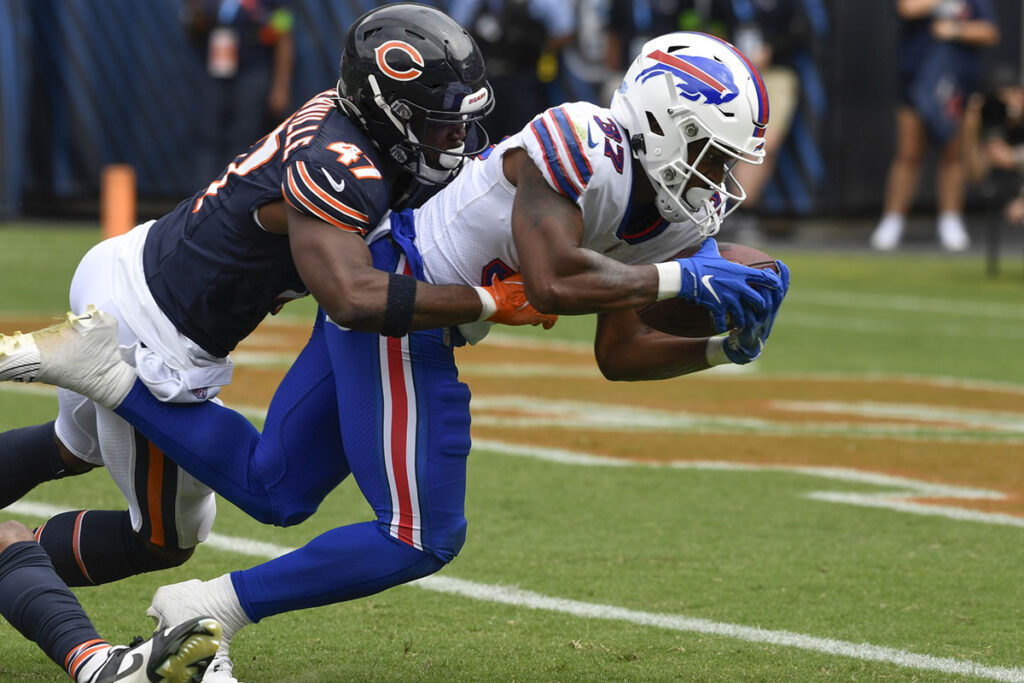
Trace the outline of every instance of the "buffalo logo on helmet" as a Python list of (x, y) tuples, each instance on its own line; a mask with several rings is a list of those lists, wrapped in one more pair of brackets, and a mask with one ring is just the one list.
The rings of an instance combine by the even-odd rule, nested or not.
[(702, 97), (705, 103), (715, 105), (727, 103), (738, 96), (739, 90), (728, 67), (714, 59), (697, 56), (679, 56), (668, 54), (661, 50), (655, 50), (646, 56), (656, 63), (642, 70), (636, 80), (642, 82), (661, 74), (668, 74), (672, 75), (681, 96), (698, 103)]
[(383, 74), (395, 80), (402, 81), (408, 81), (416, 79), (423, 73), (423, 69), (418, 67), (423, 67), (425, 63), (421, 53), (413, 46), (405, 42), (397, 40), (391, 40), (380, 45), (374, 49), (377, 66)]

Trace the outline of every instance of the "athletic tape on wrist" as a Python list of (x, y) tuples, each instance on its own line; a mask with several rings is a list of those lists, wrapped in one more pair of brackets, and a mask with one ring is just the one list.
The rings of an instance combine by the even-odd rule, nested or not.
[(716, 336), (708, 339), (705, 351), (706, 356), (706, 360), (709, 366), (714, 366), (728, 364), (732, 362), (725, 353), (725, 348), (726, 336)]
[(654, 264), (658, 272), (658, 290), (657, 301), (665, 300), (679, 296), (682, 285), (682, 272), (680, 264), (675, 261)]
[(387, 301), (381, 333), (386, 336), (393, 337), (403, 337), (410, 331), (413, 317), (416, 291), (416, 279), (410, 276), (390, 273), (387, 295)]
[(497, 312), (497, 304), (492, 294), (485, 287), (475, 286), (474, 289), (477, 293), (480, 299), (482, 308), (481, 314), (477, 321), (483, 321), (487, 320)]

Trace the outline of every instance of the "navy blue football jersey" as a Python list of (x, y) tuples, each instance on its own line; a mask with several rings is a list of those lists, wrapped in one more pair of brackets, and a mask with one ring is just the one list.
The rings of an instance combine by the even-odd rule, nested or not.
[(333, 89), (316, 96), (227, 167), (224, 174), (151, 226), (143, 253), (145, 276), (156, 302), (178, 329), (212, 355), (225, 356), (269, 314), (277, 311), (286, 301), (308, 294), (294, 264), (287, 236), (269, 233), (259, 226), (254, 213), (261, 206), (284, 199), (296, 210), (344, 230), (364, 235), (380, 221), (391, 205), (391, 189), (381, 154), (356, 125), (336, 107)]

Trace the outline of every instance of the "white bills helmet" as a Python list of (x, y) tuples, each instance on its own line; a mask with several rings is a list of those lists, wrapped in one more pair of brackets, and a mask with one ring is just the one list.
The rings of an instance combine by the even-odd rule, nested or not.
[[(629, 132), (631, 152), (640, 162), (657, 192), (656, 205), (662, 216), (673, 223), (691, 219), (705, 237), (717, 233), (722, 219), (747, 197), (731, 172), (737, 160), (760, 165), (764, 158), (764, 139), (768, 118), (768, 100), (762, 78), (751, 62), (731, 44), (709, 35), (693, 32), (678, 32), (661, 36), (646, 43), (630, 66), (610, 105), (613, 116)], [(724, 172), (719, 183), (697, 169), (707, 155), (723, 160)], [(692, 177), (698, 181), (687, 187)]]

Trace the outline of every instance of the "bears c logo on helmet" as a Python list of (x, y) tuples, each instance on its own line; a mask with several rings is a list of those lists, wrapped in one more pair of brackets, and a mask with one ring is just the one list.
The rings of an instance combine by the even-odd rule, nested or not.
[[(409, 44), (402, 41), (391, 40), (375, 48), (376, 64), (383, 73), (394, 80), (405, 81), (413, 80), (423, 73), (422, 69), (415, 67), (424, 67), (424, 60), (419, 51)], [(395, 51), (406, 54), (407, 58), (396, 55)], [(394, 66), (388, 63), (389, 59)]]

